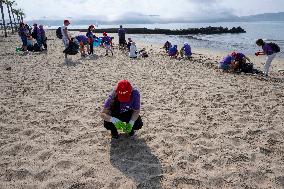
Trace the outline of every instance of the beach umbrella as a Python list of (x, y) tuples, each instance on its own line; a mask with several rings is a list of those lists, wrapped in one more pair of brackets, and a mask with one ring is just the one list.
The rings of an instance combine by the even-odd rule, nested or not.
[(4, 0), (0, 0), (0, 6), (2, 17), (2, 21), (3, 23), (2, 24), (4, 28), (5, 37), (7, 37), (7, 33), (6, 29), (5, 20), (3, 6)]

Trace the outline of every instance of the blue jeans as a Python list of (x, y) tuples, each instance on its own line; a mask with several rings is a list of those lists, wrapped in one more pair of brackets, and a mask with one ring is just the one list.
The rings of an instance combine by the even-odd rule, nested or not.
[(21, 36), (21, 41), (22, 39), (23, 46), (27, 46), (27, 37), (25, 36)]
[(219, 65), (219, 69), (225, 70), (225, 71), (229, 70), (230, 66), (230, 64), (228, 64), (220, 63)]

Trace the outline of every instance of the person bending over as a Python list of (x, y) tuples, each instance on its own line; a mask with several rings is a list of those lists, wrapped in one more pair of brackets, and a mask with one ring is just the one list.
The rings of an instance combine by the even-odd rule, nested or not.
[(269, 69), (273, 60), (276, 56), (277, 53), (280, 52), (280, 49), (278, 45), (274, 43), (269, 43), (269, 44), (263, 41), (263, 39), (258, 39), (256, 42), (257, 45), (261, 47), (263, 51), (257, 52), (254, 54), (257, 56), (261, 55), (265, 55), (267, 56), (265, 65), (264, 66), (263, 73), (265, 77), (269, 77), (268, 76)]

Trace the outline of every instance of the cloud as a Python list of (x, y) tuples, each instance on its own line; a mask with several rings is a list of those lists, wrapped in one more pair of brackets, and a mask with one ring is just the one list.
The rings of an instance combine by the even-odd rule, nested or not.
[[(120, 21), (124, 19), (130, 22), (139, 22), (174, 21), (178, 20), (183, 21), (190, 21), (208, 19), (225, 18), (240, 14), (252, 14), (262, 9), (277, 10), (274, 8), (284, 7), (283, 0), (273, 0), (277, 3), (267, 3), (270, 0), (263, 0), (268, 4), (264, 8), (260, 6), (257, 0), (237, 0), (161, 0), (157, 1), (149, 0), (102, 0), (98, 1), (90, 0), (42, 0), (38, 1), (32, 0), (18, 0), (17, 2), (25, 11), (29, 20), (42, 18), (49, 19), (62, 19), (66, 18), (77, 19), (99, 19), (108, 22)], [(160, 15), (154, 18), (148, 15)], [(252, 8), (258, 9), (252, 11)]]

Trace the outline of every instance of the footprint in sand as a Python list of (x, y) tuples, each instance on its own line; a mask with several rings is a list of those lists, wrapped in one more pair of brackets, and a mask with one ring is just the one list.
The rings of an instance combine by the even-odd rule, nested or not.
[(72, 162), (71, 161), (61, 160), (63, 161), (59, 161), (55, 166), (56, 168), (61, 169), (65, 169), (65, 170), (70, 168), (72, 164)]

